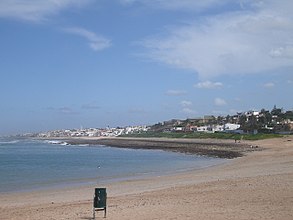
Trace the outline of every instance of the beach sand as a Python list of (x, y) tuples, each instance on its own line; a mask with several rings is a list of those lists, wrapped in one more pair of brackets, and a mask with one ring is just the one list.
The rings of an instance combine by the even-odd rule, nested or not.
[[(105, 185), (101, 185), (97, 187), (107, 187), (108, 196), (107, 219), (133, 219), (137, 220), (164, 219), (263, 219), (293, 220), (293, 141), (292, 137), (281, 138), (257, 141), (245, 143), (255, 146), (260, 146), (263, 150), (248, 153), (243, 157), (232, 159), (227, 163), (209, 168), (166, 176), (149, 178), (148, 179), (127, 181)], [(92, 199), (95, 185), (84, 187), (14, 194), (0, 194), (0, 219), (92, 219)], [(103, 212), (96, 213), (96, 219), (103, 219)]]

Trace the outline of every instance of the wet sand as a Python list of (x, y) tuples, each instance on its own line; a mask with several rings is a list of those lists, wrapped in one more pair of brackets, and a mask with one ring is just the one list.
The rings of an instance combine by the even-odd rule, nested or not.
[[(107, 187), (108, 195), (108, 203), (107, 219), (142, 219), (146, 220), (151, 219), (285, 219), (293, 219), (293, 137), (265, 140), (243, 143), (249, 146), (258, 146), (263, 150), (251, 152), (246, 151), (245, 156), (231, 159), (229, 163), (213, 167), (173, 175), (113, 183), (108, 185), (101, 185), (97, 187)], [(15, 194), (0, 194), (0, 213), (1, 219), (92, 219), (92, 196), (95, 186), (84, 187)], [(97, 213), (96, 219), (103, 219), (103, 213)]]

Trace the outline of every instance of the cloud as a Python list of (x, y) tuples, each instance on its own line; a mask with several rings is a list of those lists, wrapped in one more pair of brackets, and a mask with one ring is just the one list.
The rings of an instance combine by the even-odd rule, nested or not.
[(82, 105), (82, 109), (91, 110), (95, 110), (100, 109), (100, 106), (97, 105), (93, 103), (90, 103)]
[(183, 100), (185, 101), (181, 101), (181, 106), (186, 107), (193, 105), (192, 104), (192, 102), (190, 101)]
[(222, 75), (256, 74), (266, 72), (273, 71), (287, 67), (293, 67), (293, 15), (290, 11), (293, 7), (293, 1), (289, 0), (274, 1), (270, 0), (264, 1), (254, 1), (244, 0), (244, 9), (240, 11), (226, 11), (216, 14), (207, 13), (208, 15), (180, 26), (174, 26), (164, 31), (161, 35), (151, 36), (142, 41), (145, 50), (145, 56), (150, 59), (157, 62), (166, 64), (174, 67), (192, 70), (199, 75), (200, 79), (208, 79)]
[(263, 86), (266, 88), (272, 88), (276, 85), (272, 82), (267, 82), (269, 83), (265, 83)]
[(209, 89), (220, 88), (224, 85), (220, 82), (213, 82), (209, 81), (205, 81), (203, 82), (198, 83), (194, 86), (197, 88), (204, 89)]
[(79, 114), (79, 113), (75, 111), (75, 110), (70, 107), (65, 106), (63, 107), (56, 108), (54, 107), (50, 107), (46, 108), (47, 110), (56, 112), (57, 113), (69, 115), (75, 114)]
[(182, 100), (180, 104), (182, 107), (182, 112), (188, 114), (196, 114), (196, 111), (191, 108), (193, 104), (191, 101), (183, 100), (183, 102)]
[(120, 2), (126, 5), (137, 4), (139, 4), (147, 6), (155, 9), (172, 10), (187, 10), (192, 11), (190, 10), (202, 11), (206, 9), (211, 7), (215, 7), (221, 5), (223, 5), (229, 2), (233, 2), (233, 0), (181, 0), (180, 1), (176, 0), (126, 0), (120, 0)]
[(182, 96), (187, 94), (187, 92), (183, 90), (168, 90), (165, 94), (169, 96)]
[(31, 21), (35, 22), (39, 22), (48, 19), (46, 18), (50, 15), (56, 14), (62, 10), (67, 9), (71, 7), (80, 7), (89, 3), (92, 0), (0, 0), (0, 17), (17, 19)]
[(190, 108), (186, 107), (182, 109), (182, 112), (188, 114), (196, 114), (196, 111)]
[(65, 32), (79, 36), (84, 38), (87, 40), (90, 47), (92, 49), (95, 51), (99, 51), (107, 48), (111, 46), (111, 41), (108, 39), (102, 36), (100, 36), (95, 33), (90, 31), (83, 28), (75, 27), (71, 28), (67, 28), (63, 29)]
[(215, 98), (214, 103), (216, 106), (223, 106), (227, 105), (227, 103), (224, 99), (220, 98)]
[(59, 112), (65, 114), (76, 114), (76, 113), (72, 108), (68, 107), (62, 107), (58, 109)]
[(292, 59), (293, 57), (293, 45), (285, 45), (284, 47), (280, 46), (282, 47), (275, 48), (270, 51), (270, 55), (274, 58), (288, 58)]

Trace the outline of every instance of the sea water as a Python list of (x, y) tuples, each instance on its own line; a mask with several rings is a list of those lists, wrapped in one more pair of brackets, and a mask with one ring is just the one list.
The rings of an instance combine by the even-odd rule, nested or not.
[(226, 160), (200, 156), (183, 154), (158, 150), (144, 150), (117, 148), (98, 145), (93, 146), (85, 145), (80, 146), (66, 145), (62, 142), (22, 139), (0, 138), (0, 193), (7, 192), (30, 191), (38, 189), (55, 188), (69, 186), (111, 182), (153, 176), (165, 175), (178, 172), (202, 168), (222, 163)]

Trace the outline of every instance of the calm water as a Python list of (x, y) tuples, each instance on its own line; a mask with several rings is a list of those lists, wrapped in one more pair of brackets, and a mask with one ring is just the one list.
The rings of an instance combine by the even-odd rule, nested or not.
[(129, 179), (161, 175), (220, 164), (226, 160), (198, 156), (194, 156), (156, 150), (144, 150), (122, 149), (103, 146), (65, 146), (58, 144), (49, 143), (45, 141), (29, 140), (15, 140), (2, 138), (0, 141), (0, 192), (24, 191), (28, 190), (59, 187), (71, 185), (77, 185), (97, 183), (103, 183)]

